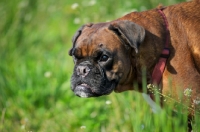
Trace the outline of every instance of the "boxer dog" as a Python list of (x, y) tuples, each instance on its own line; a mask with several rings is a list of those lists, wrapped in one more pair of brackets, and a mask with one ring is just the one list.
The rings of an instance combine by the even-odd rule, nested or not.
[[(136, 90), (149, 95), (153, 99), (151, 95), (151, 90), (142, 88), (143, 69), (145, 69), (147, 84), (152, 84), (153, 86), (157, 86), (157, 90), (163, 95), (170, 95), (170, 97), (178, 101), (180, 100), (179, 95), (183, 95), (183, 104), (189, 97), (190, 103), (189, 108), (200, 111), (200, 9), (200, 0), (196, 0), (194, 1), (186, 2), (162, 8), (161, 7), (143, 12), (133, 12), (113, 21), (102, 23), (84, 25), (77, 31), (72, 40), (73, 45), (68, 54), (73, 57), (75, 65), (73, 74), (71, 78), (71, 89), (77, 96), (84, 97), (96, 97), (109, 94), (113, 91), (118, 92), (122, 92), (128, 90)], [(137, 90), (134, 86), (138, 86)]]

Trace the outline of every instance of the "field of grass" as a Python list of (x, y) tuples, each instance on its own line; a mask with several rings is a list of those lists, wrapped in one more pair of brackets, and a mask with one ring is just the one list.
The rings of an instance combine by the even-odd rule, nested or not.
[[(159, 114), (152, 114), (150, 108), (138, 92), (130, 91), (119, 94), (113, 93), (110, 95), (97, 98), (91, 98), (87, 99), (78, 97), (74, 95), (70, 88), (70, 78), (73, 68), (73, 61), (68, 55), (68, 51), (71, 46), (71, 39), (76, 30), (83, 24), (90, 22), (99, 22), (112, 20), (132, 11), (141, 11), (156, 7), (160, 2), (164, 5), (170, 5), (184, 0), (170, 0), (166, 1), (162, 0), (77, 0), (45, 0), (41, 1), (37, 0), (15, 0), (11, 1), (5, 0), (0, 0), (0, 14), (1, 18), (0, 25), (0, 132), (85, 132), (178, 132), (186, 132), (186, 126), (187, 114), (182, 114), (172, 117), (170, 106), (166, 108)], [(200, 130), (199, 126), (194, 124), (194, 132)], [(200, 123), (197, 119), (196, 124)]]

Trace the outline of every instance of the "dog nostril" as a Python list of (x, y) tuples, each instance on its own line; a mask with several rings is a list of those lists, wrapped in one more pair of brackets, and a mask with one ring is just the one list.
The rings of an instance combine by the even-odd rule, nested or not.
[(77, 75), (80, 75), (84, 77), (89, 73), (90, 69), (86, 66), (78, 66), (77, 69)]
[(85, 74), (87, 72), (86, 69), (87, 68), (83, 69), (83, 73)]

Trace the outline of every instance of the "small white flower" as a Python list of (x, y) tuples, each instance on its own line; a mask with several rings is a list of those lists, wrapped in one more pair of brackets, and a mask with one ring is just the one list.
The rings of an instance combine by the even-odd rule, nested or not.
[(197, 97), (194, 101), (193, 99), (193, 102), (194, 104), (199, 105), (200, 103), (200, 98)]
[(74, 21), (75, 24), (79, 24), (80, 22), (80, 18), (75, 18)]
[(184, 91), (184, 95), (188, 97), (190, 97), (192, 93), (192, 89), (188, 88), (187, 87)]
[(44, 73), (44, 75), (46, 78), (50, 78), (52, 76), (52, 72), (48, 71)]
[(78, 9), (79, 4), (77, 3), (74, 3), (74, 5), (73, 3), (71, 7), (74, 11), (77, 7)]
[(108, 105), (110, 105), (112, 102), (109, 100), (108, 99), (105, 103)]
[(88, 3), (90, 7), (91, 6), (92, 6), (96, 4), (96, 0), (92, 0)]
[(25, 129), (25, 125), (23, 124), (21, 127), (21, 129)]
[(83, 129), (86, 129), (86, 126), (82, 126), (79, 128)]

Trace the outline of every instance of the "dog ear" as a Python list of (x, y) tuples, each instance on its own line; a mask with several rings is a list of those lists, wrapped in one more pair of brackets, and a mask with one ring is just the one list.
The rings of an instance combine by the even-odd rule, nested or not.
[(117, 21), (116, 21), (110, 24), (108, 28), (113, 31), (127, 44), (133, 48), (134, 48), (136, 53), (138, 53), (138, 48), (140, 43), (142, 43), (145, 37), (145, 29), (142, 27), (138, 25), (137, 24), (130, 21), (125, 20), (119, 21), (121, 20)]
[(93, 24), (91, 23), (89, 24), (87, 24), (80, 27), (76, 32), (72, 39), (72, 41), (73, 47), (68, 51), (70, 52), (68, 52), (70, 56), (72, 56), (72, 52), (75, 45), (76, 41), (81, 34), (83, 29), (84, 29), (85, 26), (91, 27)]

